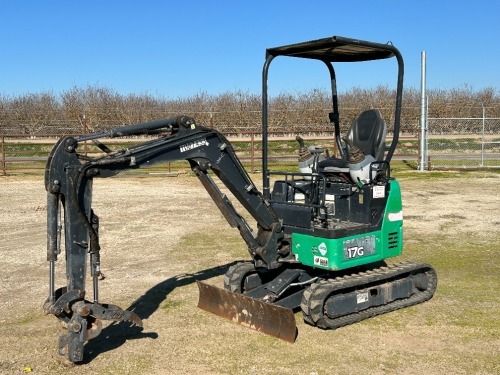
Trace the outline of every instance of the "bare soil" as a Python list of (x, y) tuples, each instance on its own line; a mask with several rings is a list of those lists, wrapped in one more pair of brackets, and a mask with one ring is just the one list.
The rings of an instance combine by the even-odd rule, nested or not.
[[(440, 279), (437, 293), (431, 301), (333, 331), (325, 331), (303, 324), (300, 313), (296, 314), (299, 332), (296, 344), (290, 344), (234, 324), (197, 308), (198, 291), (194, 280), (203, 280), (220, 286), (228, 266), (237, 260), (249, 258), (237, 231), (229, 226), (197, 180), (193, 176), (133, 178), (115, 178), (94, 181), (94, 208), (101, 221), (102, 268), (107, 278), (101, 282), (100, 300), (133, 309), (143, 318), (143, 330), (123, 324), (107, 324), (100, 336), (86, 344), (85, 363), (70, 367), (57, 353), (58, 325), (56, 317), (43, 315), (42, 306), (48, 292), (48, 264), (46, 260), (46, 197), (42, 177), (9, 177), (0, 179), (0, 254), (2, 262), (0, 297), (0, 374), (34, 373), (39, 374), (242, 374), (489, 374), (500, 373), (499, 299), (498, 295), (499, 280), (500, 174), (470, 173), (467, 177), (451, 178), (442, 175), (432, 179), (403, 175), (401, 180), (404, 201), (406, 250), (401, 260), (436, 262)], [(463, 271), (475, 263), (479, 259), (482, 268), (465, 283)], [(64, 285), (64, 253), (58, 262), (57, 287)], [(479, 297), (475, 290), (484, 290)]]

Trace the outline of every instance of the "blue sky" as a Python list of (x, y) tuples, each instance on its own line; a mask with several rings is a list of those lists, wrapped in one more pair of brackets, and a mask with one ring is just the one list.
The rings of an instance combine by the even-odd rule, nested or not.
[[(119, 0), (55, 1), (0, 0), (0, 95), (12, 96), (49, 91), (57, 94), (73, 87), (104, 86), (123, 94), (148, 94), (170, 98), (180, 98), (203, 92), (214, 94), (239, 90), (259, 94), (261, 89), (261, 74), (266, 48), (337, 35), (383, 43), (390, 41), (402, 52), (405, 62), (405, 87), (420, 88), (421, 50), (427, 53), (427, 87), (433, 89), (463, 88), (465, 84), (475, 90), (492, 87), (498, 91), (500, 84), (500, 1), (429, 0), (409, 1), (400, 0), (318, 1), (311, 0), (193, 1), (140, 1)], [(300, 92), (327, 87), (327, 72), (322, 64), (294, 59), (279, 58), (272, 63), (269, 81), (271, 93)], [(396, 62), (385, 62), (337, 65), (339, 92), (353, 87), (370, 88), (380, 85), (395, 86)]]

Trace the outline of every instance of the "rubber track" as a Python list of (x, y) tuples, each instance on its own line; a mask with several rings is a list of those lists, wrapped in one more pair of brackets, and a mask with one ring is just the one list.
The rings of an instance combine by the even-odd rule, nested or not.
[(252, 262), (239, 262), (234, 265), (230, 267), (224, 277), (224, 289), (237, 293), (244, 293), (243, 280), (247, 275), (251, 273), (256, 273), (255, 268)]
[[(313, 284), (304, 291), (301, 307), (305, 321), (314, 326), (325, 329), (333, 329), (361, 321), (368, 318), (393, 311), (429, 300), (433, 295), (437, 286), (437, 274), (431, 265), (424, 263), (408, 263), (410, 262), (391, 265), (355, 274), (328, 280), (321, 280)], [(429, 282), (429, 287), (425, 290), (414, 294), (408, 298), (393, 301), (383, 305), (371, 307), (362, 311), (332, 319), (324, 314), (324, 306), (325, 302), (330, 296), (341, 293), (345, 290), (352, 291), (354, 288), (360, 290), (371, 287), (375, 284), (380, 284), (411, 273), (424, 273), (428, 276)]]

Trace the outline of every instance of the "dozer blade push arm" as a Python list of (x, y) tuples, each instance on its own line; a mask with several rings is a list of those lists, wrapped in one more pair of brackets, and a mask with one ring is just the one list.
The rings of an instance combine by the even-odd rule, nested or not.
[[(186, 160), (231, 226), (237, 228), (245, 241), (256, 266), (272, 269), (281, 266), (279, 250), (283, 236), (280, 222), (275, 212), (252, 182), (227, 139), (217, 131), (197, 125), (192, 118), (182, 116), (173, 118), (126, 126), (102, 133), (76, 137), (64, 137), (54, 147), (47, 161), (45, 180), (47, 195), (47, 259), (50, 265), (49, 296), (44, 306), (45, 311), (57, 317), (68, 331), (60, 336), (59, 351), (71, 361), (76, 362), (83, 360), (83, 343), (101, 333), (101, 320), (126, 321), (141, 326), (142, 322), (135, 313), (123, 310), (114, 305), (102, 304), (98, 301), (98, 280), (103, 277), (100, 268), (100, 249), (98, 231), (99, 221), (91, 207), (93, 179), (113, 176), (123, 171), (171, 161)], [(112, 151), (97, 140), (104, 138), (166, 132), (160, 137), (123, 150)], [(210, 176), (212, 170), (256, 221), (259, 230), (255, 236), (242, 216), (238, 214), (228, 198), (217, 186)], [(66, 286), (55, 290), (54, 266), (60, 252), (61, 228), (63, 226), (67, 282)], [(79, 142), (93, 140), (105, 154), (96, 158), (77, 153)], [(87, 254), (89, 254), (90, 273), (93, 281), (93, 298), (89, 301), (86, 290), (85, 281), (87, 263)]]

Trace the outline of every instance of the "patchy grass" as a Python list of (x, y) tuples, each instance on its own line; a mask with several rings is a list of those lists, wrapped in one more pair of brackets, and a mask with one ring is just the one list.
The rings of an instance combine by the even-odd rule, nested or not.
[[(102, 266), (108, 277), (100, 284), (103, 302), (115, 303), (122, 307), (135, 306), (143, 318), (144, 327), (141, 331), (122, 324), (106, 324), (101, 334), (86, 345), (88, 361), (80, 365), (67, 367), (57, 353), (59, 326), (55, 317), (44, 315), (41, 308), (47, 293), (46, 235), (45, 218), (34, 210), (19, 210), (18, 207), (36, 207), (46, 204), (42, 178), (7, 177), (1, 181), (0, 221), (6, 234), (1, 249), (5, 270), (23, 269), (17, 273), (7, 272), (2, 276), (3, 293), (0, 302), (0, 374), (18, 374), (29, 366), (37, 374), (205, 374), (380, 374), (500, 374), (499, 350), (500, 344), (500, 297), (497, 292), (500, 286), (500, 262), (498, 250), (500, 239), (498, 204), (498, 175), (485, 172), (397, 172), (403, 188), (405, 217), (405, 248), (402, 256), (391, 260), (397, 262), (406, 260), (428, 262), (437, 269), (438, 287), (435, 296), (428, 302), (380, 316), (332, 331), (326, 331), (309, 326), (302, 321), (301, 313), (295, 314), (299, 331), (296, 343), (290, 344), (248, 329), (196, 308), (198, 293), (195, 281), (199, 279), (221, 287), (224, 269), (235, 260), (248, 259), (246, 248), (236, 229), (230, 227), (194, 177), (95, 180), (94, 207), (101, 220)], [(447, 223), (446, 232), (439, 231), (439, 223)], [(58, 287), (66, 279), (58, 272)], [(64, 254), (61, 254), (58, 269), (64, 266)], [(253, 179), (259, 184), (261, 175)]]

